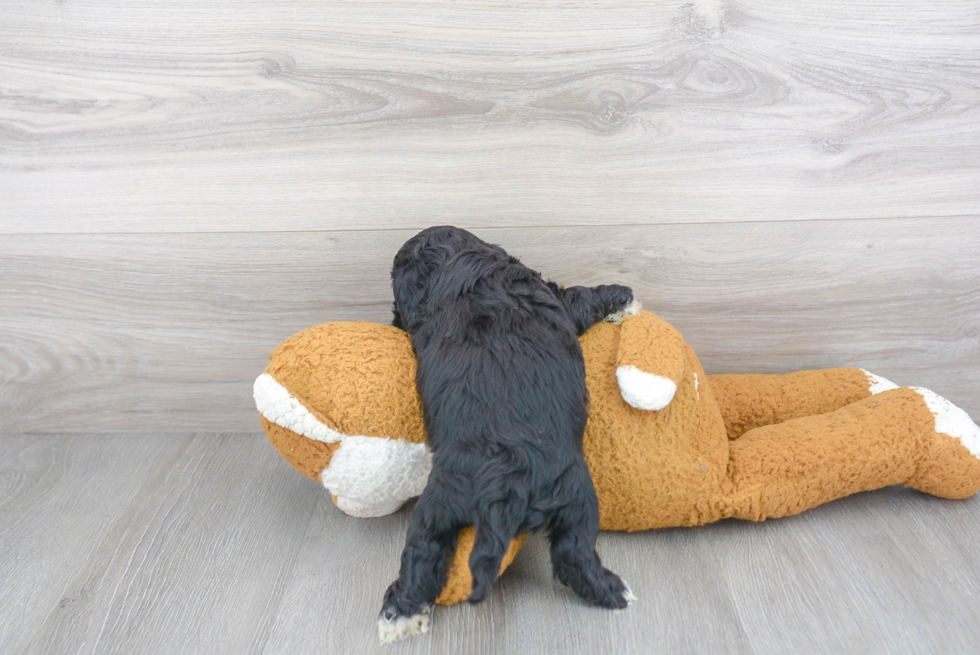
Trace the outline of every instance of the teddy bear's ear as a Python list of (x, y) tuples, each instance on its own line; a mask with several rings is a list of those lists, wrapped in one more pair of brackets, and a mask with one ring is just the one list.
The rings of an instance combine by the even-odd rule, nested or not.
[(666, 322), (648, 311), (641, 311), (639, 315), (622, 319), (616, 374), (622, 396), (629, 405), (641, 410), (656, 411), (663, 409), (671, 402), (677, 390), (677, 386), (684, 372), (685, 359), (683, 338), (679, 332)]

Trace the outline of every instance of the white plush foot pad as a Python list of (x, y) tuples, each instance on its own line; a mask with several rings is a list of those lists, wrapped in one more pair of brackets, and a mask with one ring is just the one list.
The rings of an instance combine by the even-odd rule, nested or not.
[(666, 378), (647, 373), (634, 366), (629, 365), (617, 367), (616, 375), (623, 399), (634, 408), (651, 411), (657, 411), (663, 409), (670, 403), (677, 391), (677, 385), (672, 381)]
[(955, 405), (951, 402), (928, 389), (913, 387), (915, 391), (922, 395), (929, 409), (935, 416), (935, 431), (957, 439), (965, 446), (974, 457), (980, 458), (980, 429), (965, 411)]
[(639, 315), (641, 305), (640, 301), (634, 299), (631, 303), (619, 311), (606, 316), (603, 320), (609, 322), (616, 324), (620, 323), (622, 319), (626, 317)]
[(359, 518), (372, 518), (384, 516), (391, 514), (399, 510), (403, 506), (406, 501), (398, 499), (372, 504), (360, 502), (342, 497), (338, 497), (336, 503), (337, 507), (347, 514)]
[(393, 643), (412, 636), (417, 636), (428, 631), (430, 623), (429, 615), (431, 611), (431, 607), (425, 609), (419, 614), (407, 617), (400, 617), (390, 620), (381, 617), (378, 622), (379, 644), (385, 644)]
[[(345, 499), (345, 505), (338, 503), (340, 509), (354, 516), (379, 516), (393, 512), (406, 501), (421, 494), (425, 487), (432, 465), (432, 455), (426, 445), (387, 438), (345, 435), (340, 446), (333, 454), (328, 467), (321, 472), (320, 480), (324, 487), (340, 499)], [(358, 510), (369, 513), (357, 514)]]
[(861, 369), (868, 378), (869, 386), (869, 390), (873, 396), (874, 395), (893, 389), (898, 388), (898, 385), (882, 377), (876, 375), (866, 370)]

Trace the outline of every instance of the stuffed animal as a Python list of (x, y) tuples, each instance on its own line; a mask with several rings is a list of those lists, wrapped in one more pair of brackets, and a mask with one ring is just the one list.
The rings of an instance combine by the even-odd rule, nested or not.
[[(705, 375), (697, 357), (678, 331), (654, 314), (644, 311), (615, 323), (598, 323), (581, 337), (590, 397), (589, 419), (584, 436), (584, 452), (599, 500), (601, 529), (628, 531), (675, 526), (695, 526), (730, 517), (755, 521), (792, 515), (852, 493), (900, 484), (943, 498), (967, 498), (980, 489), (980, 429), (965, 412), (929, 390), (897, 386), (862, 369), (846, 368), (797, 372), (785, 375)], [(432, 461), (425, 443), (422, 408), (415, 384), (416, 364), (408, 334), (393, 327), (366, 322), (336, 322), (313, 327), (286, 340), (271, 354), (269, 366), (255, 382), (254, 397), (268, 439), (291, 465), (329, 490), (338, 508), (355, 517), (373, 517), (392, 513), (424, 489)], [(471, 580), (466, 560), (473, 541), (472, 527), (461, 534), (446, 586), (437, 602), (448, 605), (468, 598)], [(515, 539), (500, 571), (511, 562), (521, 544)]]

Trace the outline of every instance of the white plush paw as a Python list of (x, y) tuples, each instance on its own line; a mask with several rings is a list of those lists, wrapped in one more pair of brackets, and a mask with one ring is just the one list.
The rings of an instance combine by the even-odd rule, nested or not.
[(359, 518), (371, 518), (385, 516), (394, 513), (404, 505), (405, 500), (396, 499), (385, 502), (371, 503), (363, 503), (353, 500), (341, 497), (337, 497), (336, 506), (347, 514)]
[(913, 387), (924, 399), (929, 409), (935, 417), (935, 431), (957, 439), (965, 446), (974, 457), (980, 458), (980, 429), (966, 412), (945, 398), (927, 389)]
[(383, 617), (379, 617), (378, 624), (379, 643), (383, 645), (393, 643), (413, 636), (417, 636), (428, 631), (430, 624), (430, 617), (431, 607), (427, 607), (419, 614), (411, 616), (401, 616), (390, 620)]
[[(425, 487), (432, 464), (432, 455), (426, 445), (396, 439), (345, 435), (340, 446), (333, 454), (328, 467), (321, 472), (320, 481), (332, 494), (338, 497), (338, 507), (349, 514), (356, 516), (381, 516), (395, 511), (407, 500), (421, 494)], [(344, 499), (346, 505), (341, 505), (339, 499)]]
[(874, 395), (893, 389), (898, 388), (898, 385), (882, 377), (876, 375), (866, 370), (861, 369), (868, 378), (869, 388), (870, 393)]
[(603, 319), (604, 321), (619, 324), (623, 318), (631, 316), (639, 315), (641, 306), (641, 301), (634, 299), (630, 304), (618, 311), (608, 315)]
[(641, 410), (656, 411), (663, 409), (670, 403), (677, 391), (677, 386), (672, 380), (645, 372), (632, 365), (618, 367), (616, 371), (617, 380), (624, 400), (633, 407)]

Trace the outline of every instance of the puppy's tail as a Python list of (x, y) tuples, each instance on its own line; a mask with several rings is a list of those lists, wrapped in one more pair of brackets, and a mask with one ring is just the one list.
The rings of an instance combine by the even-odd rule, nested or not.
[(527, 507), (527, 501), (515, 490), (509, 490), (490, 498), (485, 497), (478, 499), (475, 520), (476, 535), (473, 549), (468, 563), (473, 577), (472, 592), (468, 599), (471, 604), (483, 601), (500, 572), (502, 560), (507, 551), (521, 524)]

